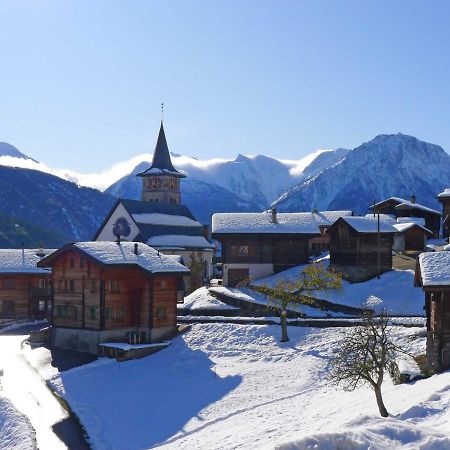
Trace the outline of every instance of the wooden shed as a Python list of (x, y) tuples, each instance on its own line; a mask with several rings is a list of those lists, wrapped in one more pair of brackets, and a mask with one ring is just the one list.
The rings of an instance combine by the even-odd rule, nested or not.
[(180, 281), (189, 271), (186, 267), (145, 244), (128, 242), (82, 242), (66, 245), (39, 263), (39, 267), (51, 267), (54, 288), (52, 303), (52, 340), (55, 346), (96, 354), (98, 343), (112, 341), (152, 342), (172, 333), (176, 326), (176, 308), (178, 293), (182, 288)]
[(426, 250), (427, 239), (432, 238), (433, 233), (425, 227), (414, 222), (399, 222), (392, 224), (397, 231), (394, 241), (394, 251), (401, 252), (422, 252)]
[(450, 369), (450, 252), (442, 251), (444, 252), (430, 252), (419, 255), (415, 276), (415, 286), (421, 286), (425, 294), (425, 305), (427, 320), (427, 357), (428, 365), (436, 371), (441, 371)]
[(330, 263), (334, 269), (342, 273), (344, 278), (352, 282), (360, 282), (372, 278), (380, 273), (392, 270), (392, 251), (394, 236), (397, 231), (392, 225), (386, 222), (380, 221), (380, 232), (378, 237), (378, 226), (377, 219), (366, 217), (341, 217), (328, 230), (330, 237)]
[(39, 268), (35, 265), (44, 257), (55, 250), (21, 249), (0, 249), (0, 317), (4, 318), (27, 319), (37, 319), (46, 317), (48, 305), (51, 299), (51, 271)]

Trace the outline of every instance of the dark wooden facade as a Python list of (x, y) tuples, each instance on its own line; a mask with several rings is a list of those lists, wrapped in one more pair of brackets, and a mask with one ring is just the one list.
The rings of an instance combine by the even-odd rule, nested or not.
[[(372, 278), (378, 274), (378, 237), (377, 233), (362, 233), (355, 230), (344, 219), (339, 219), (329, 228), (328, 233), (330, 237), (330, 261), (331, 265), (341, 272), (346, 279), (353, 282), (363, 281)], [(394, 235), (393, 233), (380, 233), (380, 273), (392, 270), (392, 250)]]
[(426, 242), (428, 237), (432, 237), (432, 234), (428, 232), (421, 227), (416, 225), (406, 230), (402, 233), (404, 237), (404, 251), (410, 251), (414, 252), (423, 251), (426, 249)]
[(371, 208), (375, 213), (386, 214), (392, 215), (396, 217), (414, 217), (423, 218), (425, 221), (425, 227), (430, 230), (435, 238), (439, 237), (441, 218), (440, 213), (428, 211), (418, 206), (406, 206), (399, 208), (396, 207), (402, 202), (394, 199), (387, 199), (386, 201), (382, 202)]
[(2, 273), (0, 276), (0, 317), (4, 318), (37, 319), (46, 317), (48, 305), (51, 300), (51, 273)]
[(213, 236), (221, 242), (222, 248), (222, 264), (273, 264), (276, 272), (283, 270), (287, 268), (308, 262), (308, 245), (309, 239), (314, 235), (282, 234), (270, 234), (266, 235), (250, 234), (226, 234)]
[[(136, 328), (147, 329), (176, 326), (177, 283), (178, 275), (153, 275), (135, 266), (122, 266), (104, 265), (76, 250), (67, 250), (56, 258), (52, 263), (52, 277), (54, 286), (52, 324), (56, 327), (62, 327), (91, 330), (107, 330)], [(148, 341), (150, 336), (142, 335), (141, 340)]]

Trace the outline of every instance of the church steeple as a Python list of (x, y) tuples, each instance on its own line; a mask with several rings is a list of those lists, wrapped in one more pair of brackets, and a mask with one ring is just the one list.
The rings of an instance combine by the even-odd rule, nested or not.
[(185, 175), (177, 171), (174, 167), (172, 163), (163, 125), (162, 119), (157, 141), (154, 152), (151, 166), (146, 170), (136, 175), (142, 178), (143, 182), (142, 199), (144, 201), (179, 204), (181, 199), (180, 188), (180, 178), (185, 178)]

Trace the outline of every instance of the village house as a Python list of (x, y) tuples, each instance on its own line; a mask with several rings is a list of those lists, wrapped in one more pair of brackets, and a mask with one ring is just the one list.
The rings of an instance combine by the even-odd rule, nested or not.
[(412, 195), (410, 201), (396, 197), (391, 197), (381, 202), (377, 203), (369, 208), (372, 212), (391, 215), (397, 218), (401, 217), (422, 218), (425, 220), (425, 228), (432, 232), (434, 238), (438, 238), (439, 236), (441, 220), (441, 213), (435, 210), (420, 204), (416, 203), (416, 198)]
[[(195, 218), (186, 206), (181, 204), (181, 186), (180, 179), (187, 177), (175, 169), (172, 163), (162, 122), (160, 128), (151, 166), (146, 170), (136, 175), (142, 179), (142, 192), (141, 201), (120, 199), (116, 202), (93, 238), (94, 241), (131, 241), (145, 243), (157, 249), (164, 254), (181, 256), (184, 264), (190, 267), (195, 260), (202, 266), (191, 271), (194, 277), (194, 272), (200, 271), (200, 284), (212, 278), (214, 247), (208, 239), (207, 231)], [(186, 290), (191, 291), (199, 285), (187, 276), (186, 281)]]
[(222, 282), (226, 286), (234, 286), (245, 280), (265, 277), (292, 267), (308, 262), (309, 250), (309, 239), (321, 236), (319, 227), (312, 213), (278, 213), (274, 208), (271, 212), (255, 213), (217, 213), (212, 215), (212, 237), (221, 242), (222, 252), (223, 274)]
[(406, 253), (411, 252), (413, 253), (425, 251), (427, 246), (427, 240), (433, 237), (433, 233), (423, 225), (423, 219), (411, 218), (401, 218), (399, 217), (396, 223), (391, 224), (397, 231), (397, 232), (394, 238), (394, 242), (393, 251)]
[(3, 318), (32, 319), (45, 318), (47, 313), (48, 306), (51, 299), (51, 271), (36, 267), (38, 261), (55, 250), (31, 249), (23, 249), (0, 249), (0, 316)]
[(443, 237), (447, 239), (450, 235), (450, 188), (444, 189), (444, 191), (437, 195), (437, 199), (442, 203), (443, 210), (442, 217)]
[(99, 343), (110, 341), (127, 341), (132, 332), (140, 343), (157, 341), (173, 333), (176, 328), (176, 306), (178, 297), (183, 295), (181, 279), (190, 271), (171, 256), (166, 256), (145, 244), (129, 242), (79, 242), (66, 245), (40, 261), (37, 265), (41, 268), (52, 268), (53, 291), (51, 323), (52, 327), (51, 334), (52, 344), (59, 347), (95, 354)]
[(394, 236), (397, 231), (392, 225), (380, 219), (378, 234), (378, 220), (370, 217), (341, 217), (327, 230), (330, 237), (330, 261), (331, 267), (342, 274), (344, 278), (351, 282), (362, 282), (392, 269), (392, 251)]
[(330, 239), (327, 231), (329, 228), (338, 218), (343, 217), (353, 216), (353, 211), (349, 210), (335, 211), (321, 211), (313, 210), (312, 213), (319, 227), (320, 231), (320, 236), (310, 239), (309, 244), (309, 250), (310, 254), (317, 255), (325, 251), (329, 250)]
[(450, 369), (450, 252), (445, 251), (441, 252), (436, 252), (422, 253), (419, 257), (415, 275), (415, 286), (421, 286), (425, 294), (425, 305), (427, 320), (427, 357), (428, 365), (436, 371), (441, 371)]

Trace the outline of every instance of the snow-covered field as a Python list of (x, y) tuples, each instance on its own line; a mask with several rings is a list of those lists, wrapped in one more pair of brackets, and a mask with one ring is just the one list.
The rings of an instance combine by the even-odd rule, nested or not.
[[(396, 386), (387, 380), (383, 389), (386, 406), (392, 415), (385, 420), (379, 417), (373, 393), (369, 388), (361, 388), (354, 392), (341, 391), (327, 381), (330, 358), (336, 342), (343, 337), (344, 330), (339, 328), (320, 329), (289, 327), (290, 342), (279, 343), (280, 326), (222, 324), (195, 324), (190, 331), (174, 339), (170, 347), (147, 358), (121, 363), (105, 359), (54, 376), (50, 383), (66, 398), (86, 428), (94, 449), (143, 449), (157, 446), (174, 449), (257, 449), (272, 448), (295, 449), (369, 449), (421, 448), (434, 449), (450, 448), (449, 429), (450, 372), (409, 384)], [(424, 329), (395, 327), (393, 331), (399, 343), (414, 353), (424, 353)]]
[(24, 450), (35, 449), (36, 445), (33, 428), (25, 416), (18, 412), (18, 411), (8, 399), (0, 396), (0, 448), (3, 450)]
[[(317, 298), (344, 305), (354, 307), (359, 307), (371, 297), (375, 297), (380, 300), (375, 308), (379, 310), (385, 307), (392, 315), (411, 316), (424, 316), (424, 294), (422, 289), (414, 287), (414, 272), (410, 270), (394, 270), (381, 274), (380, 279), (374, 278), (365, 282), (359, 283), (350, 283), (344, 280), (341, 291), (336, 291), (318, 292), (316, 296)], [(281, 281), (291, 282), (296, 279), (306, 266), (298, 266), (279, 273), (266, 278), (253, 281), (251, 285), (258, 286), (264, 286), (271, 287)]]

